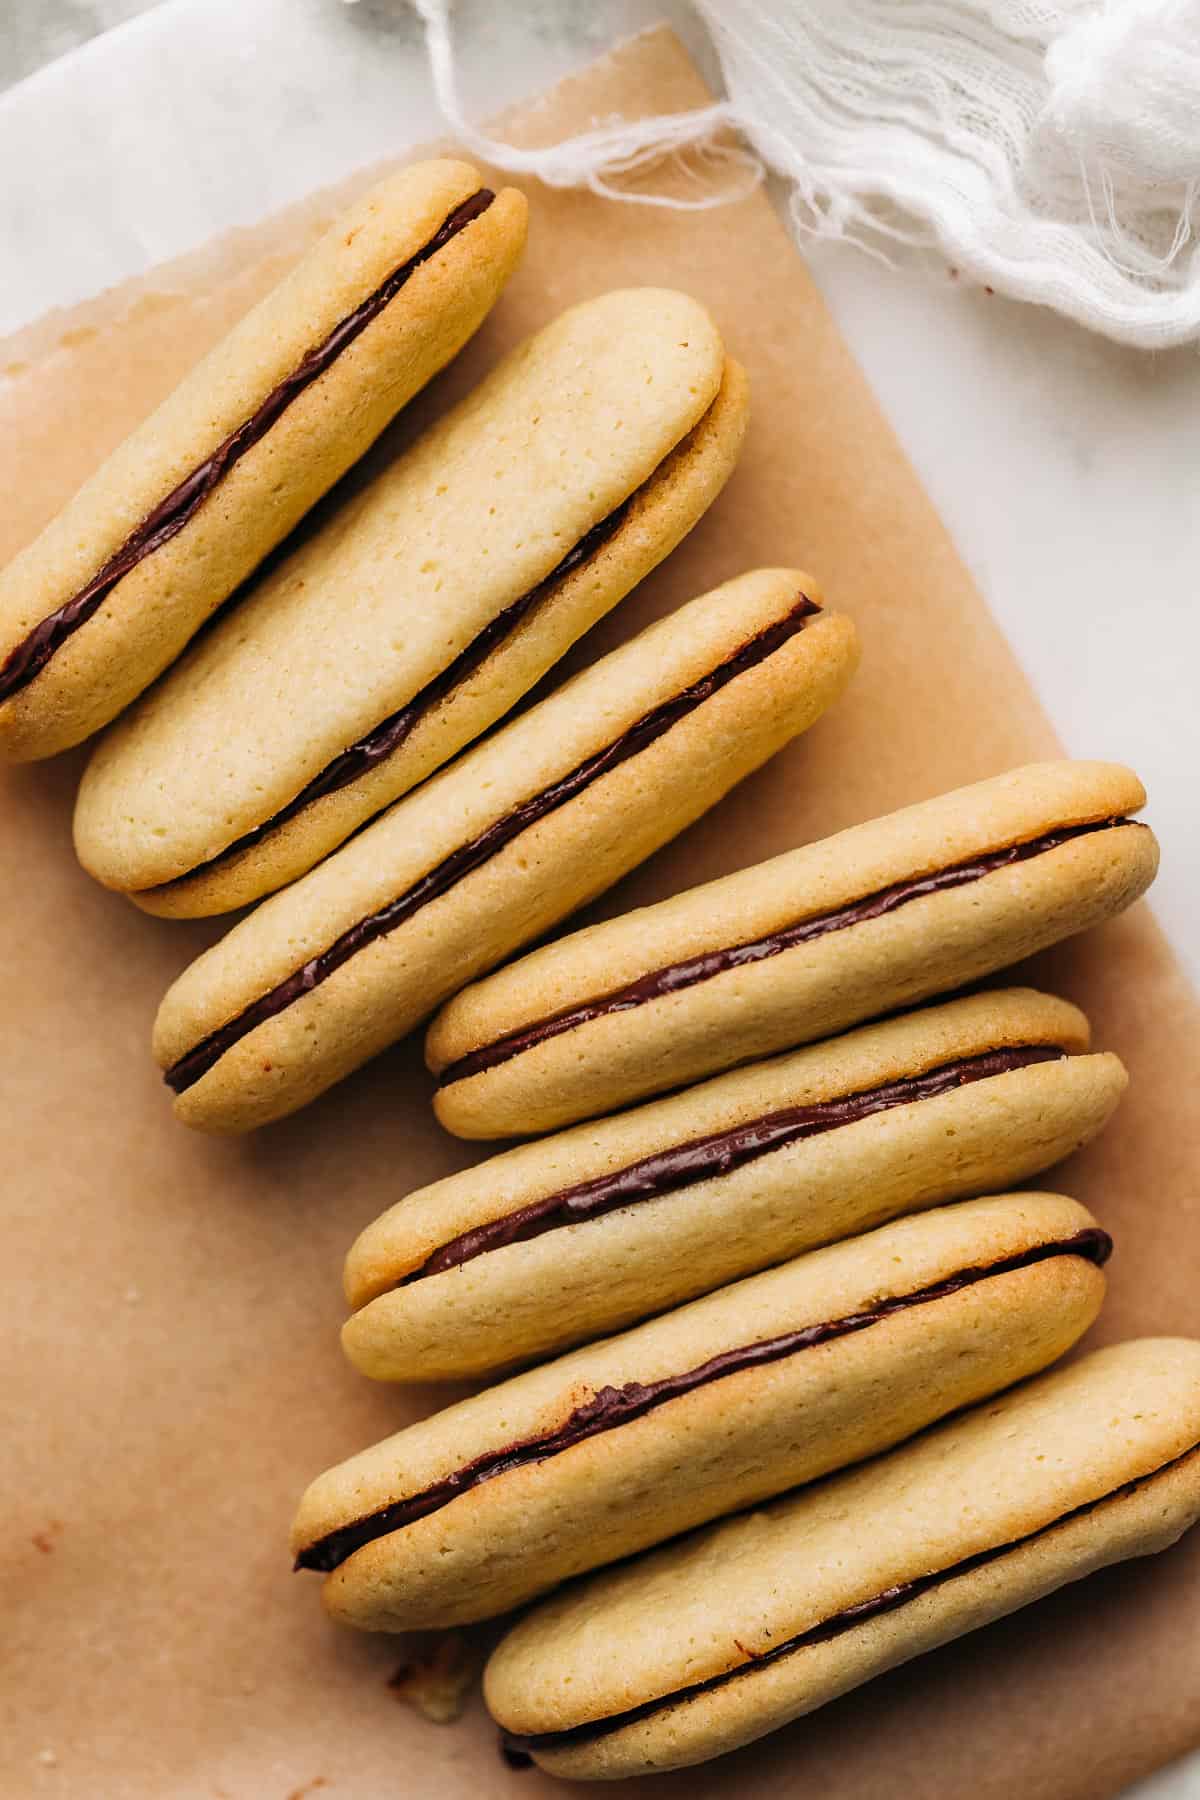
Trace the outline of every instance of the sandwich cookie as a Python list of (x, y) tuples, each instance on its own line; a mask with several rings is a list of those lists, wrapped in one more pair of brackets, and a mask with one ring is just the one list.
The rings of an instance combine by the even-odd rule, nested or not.
[(857, 635), (848, 619), (820, 608), (809, 579), (790, 570), (760, 570), (732, 580), (648, 628), (423, 784), (290, 888), (274, 895), (185, 971), (163, 1000), (153, 1044), (183, 1122), (214, 1131), (242, 1131), (292, 1112), (401, 1036), (451, 992), (594, 896), (688, 824), (820, 714), (840, 694), (857, 660)]
[(112, 719), (172, 662), (199, 627), (363, 452), (406, 402), (462, 347), (490, 310), (524, 248), (527, 203), (515, 189), (493, 194), (468, 163), (436, 160), (405, 168), (375, 187), (343, 215), (281, 284), (258, 304), (99, 469), (40, 536), (0, 576), (0, 755), (16, 761), (47, 756), (77, 743)]
[(485, 1696), (513, 1751), (561, 1778), (619, 1778), (695, 1764), (750, 1742), (886, 1671), (1115, 1562), (1164, 1550), (1200, 1517), (1200, 1342), (1162, 1337), (1107, 1348), (985, 1404), (867, 1465), (568, 1589), (523, 1619), (494, 1652), (485, 1674)]
[(153, 912), (187, 917), (241, 906), (303, 874), (373, 815), (415, 786), (509, 709), (582, 634), (677, 544), (719, 492), (738, 455), (747, 417), (747, 385), (740, 367), (726, 359), (716, 327), (700, 304), (671, 290), (641, 289), (609, 294), (575, 307), (511, 354), (482, 384), (333, 520), (276, 568), (99, 745), (80, 789), (75, 818), (76, 851), (90, 873)]
[(1029, 989), (959, 999), (717, 1078), (673, 1097), (515, 1149), (407, 1196), (362, 1233), (347, 1257), (344, 1285), (353, 1314), (342, 1331), (345, 1353), (364, 1374), (399, 1381), (477, 1376), (595, 1337), (806, 1250), (951, 1198), (1012, 1187), (1088, 1141), (1106, 1122), (1127, 1084), (1123, 1066), (1114, 1054), (1088, 1054), (1088, 1024), (1076, 1007)]
[(446, 1626), (495, 1615), (570, 1577), (884, 1449), (942, 1416), (1045, 1367), (1081, 1336), (1100, 1308), (1109, 1241), (1082, 1206), (1060, 1196), (1027, 1194), (961, 1202), (812, 1253), (497, 1385), (400, 1432), (317, 1479), (302, 1499), (291, 1536), (298, 1567), (323, 1571), (326, 1610), (344, 1622), (375, 1630)]
[(1128, 818), (1146, 799), (1138, 778), (1118, 765), (1064, 761), (1026, 766), (892, 814), (550, 944), (460, 994), (431, 1022), (426, 1060), (440, 1082), (435, 1104), (440, 1122), (457, 1135), (487, 1138), (539, 1133), (803, 1042), (979, 978), (1120, 911), (1147, 889), (1157, 869), (1158, 846), (1149, 828)]

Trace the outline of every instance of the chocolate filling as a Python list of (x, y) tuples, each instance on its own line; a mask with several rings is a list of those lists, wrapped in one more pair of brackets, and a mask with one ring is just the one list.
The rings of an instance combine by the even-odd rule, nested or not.
[(777, 1149), (898, 1106), (938, 1096), (964, 1085), (1044, 1061), (1064, 1058), (1067, 1052), (1055, 1044), (1039, 1044), (1005, 1048), (964, 1058), (872, 1088), (812, 1104), (781, 1109), (725, 1131), (692, 1139), (652, 1154), (628, 1166), (551, 1193), (511, 1213), (468, 1230), (441, 1247), (395, 1285), (400, 1287), (465, 1263), (489, 1251), (644, 1200), (648, 1200), (730, 1172)]
[(560, 1730), (530, 1735), (502, 1733), (504, 1753), (515, 1762), (527, 1760), (530, 1750), (564, 1748), (615, 1732), (673, 1706), (691, 1700), (802, 1649), (830, 1641), (863, 1622), (892, 1611), (938, 1587), (1040, 1540), (1055, 1530), (1087, 1515), (1109, 1502), (1131, 1497), (1141, 1486), (1181, 1464), (1200, 1450), (1199, 1444), (1098, 1497), (1069, 1510), (1043, 1526), (1010, 1541), (978, 1551), (945, 1568), (901, 1582), (833, 1614), (807, 1630), (758, 1652), (743, 1652), (750, 1659), (737, 1666), (614, 1715)]
[(821, 608), (801, 595), (788, 613), (757, 634), (712, 671), (648, 713), (611, 742), (446, 857), (394, 900), (347, 929), (334, 943), (193, 1048), (165, 1072), (164, 1080), (177, 1093), (184, 1091), (211, 1069), (223, 1054), (248, 1033), (327, 980), (357, 952), (393, 930), (491, 858), (526, 829), (575, 798), (592, 783), (642, 751), (743, 672), (763, 662), (799, 632)]
[(1080, 1256), (1101, 1267), (1111, 1253), (1112, 1239), (1100, 1228), (1088, 1227), (1066, 1239), (1037, 1245), (987, 1265), (971, 1267), (910, 1293), (880, 1299), (859, 1312), (719, 1353), (695, 1368), (647, 1383), (629, 1382), (618, 1388), (603, 1386), (553, 1431), (485, 1453), (432, 1486), (329, 1533), (298, 1553), (295, 1566), (329, 1573), (364, 1545), (427, 1516), (486, 1481), (520, 1467), (538, 1463), (600, 1433), (632, 1421), (712, 1381), (785, 1358), (809, 1348), (867, 1329), (899, 1312), (947, 1298), (983, 1280), (1063, 1255)]
[(455, 688), (470, 678), (559, 582), (581, 565), (617, 532), (635, 498), (636, 490), (603, 519), (591, 528), (544, 579), (495, 616), (455, 659), (408, 702), (371, 731), (342, 752), (278, 812), (175, 880), (186, 882), (254, 846), (268, 834), (293, 819), (311, 803), (346, 786), (397, 752), (424, 715), (443, 702)]
[(613, 992), (546, 1018), (475, 1049), (447, 1065), (437, 1080), (441, 1088), (485, 1071), (578, 1026), (669, 995), (733, 969), (767, 959), (799, 945), (846, 928), (880, 918), (915, 899), (968, 884), (1002, 868), (1031, 859), (1082, 835), (1135, 822), (1119, 816), (1060, 828), (1032, 840), (988, 852), (924, 876), (908, 878), (829, 913), (809, 918), (758, 939), (712, 950), (652, 972)]
[(119, 581), (140, 563), (176, 536), (190, 521), (228, 471), (263, 438), (295, 398), (314, 382), (397, 295), (413, 273), (491, 205), (495, 193), (484, 187), (449, 214), (432, 238), (301, 359), (296, 368), (267, 395), (256, 411), (161, 501), (81, 590), (38, 623), (10, 653), (0, 668), (0, 704), (25, 687), (39, 674), (63, 643), (92, 617)]

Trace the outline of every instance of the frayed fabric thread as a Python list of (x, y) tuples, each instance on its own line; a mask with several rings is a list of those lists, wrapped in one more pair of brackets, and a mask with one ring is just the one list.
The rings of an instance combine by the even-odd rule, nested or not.
[[(458, 140), (477, 155), (510, 173), (529, 175), (557, 188), (583, 187), (599, 195), (628, 202), (680, 210), (706, 210), (721, 206), (753, 189), (764, 177), (764, 169), (758, 158), (739, 144), (719, 142), (719, 134), (742, 125), (736, 109), (725, 101), (700, 109), (601, 126), (549, 147), (525, 149), (501, 142), (480, 131), (465, 115), (458, 90), (448, 0), (412, 0), (424, 24), (431, 73), (439, 107)], [(733, 188), (722, 187), (693, 196), (645, 192), (627, 187), (613, 187), (611, 178), (634, 174), (690, 149), (699, 150), (710, 168), (735, 166), (742, 176)]]
[[(494, 166), (559, 188), (578, 187), (621, 202), (689, 211), (720, 207), (753, 191), (769, 168), (790, 184), (790, 213), (798, 231), (886, 254), (900, 245), (932, 252), (981, 286), (1046, 306), (1120, 342), (1161, 349), (1200, 336), (1200, 5), (1194, 0), (915, 0), (899, 9), (892, 0), (694, 0), (720, 59), (728, 98), (691, 111), (603, 124), (554, 145), (528, 149), (492, 138), (466, 118), (457, 83), (450, 0), (411, 0), (424, 25), (433, 86), (446, 123), (463, 146)], [(697, 192), (629, 185), (666, 159), (685, 167)]]

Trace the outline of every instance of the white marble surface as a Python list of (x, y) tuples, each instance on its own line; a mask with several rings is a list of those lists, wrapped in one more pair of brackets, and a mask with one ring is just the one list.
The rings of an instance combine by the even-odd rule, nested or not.
[[(1200, 823), (1194, 789), (1200, 762), (1200, 714), (1193, 675), (1200, 651), (1200, 353), (1185, 350), (1155, 359), (1090, 338), (1052, 316), (958, 287), (948, 276), (889, 271), (849, 250), (819, 249), (810, 258), (834, 312), (1072, 752), (1127, 760), (1144, 775), (1165, 855), (1154, 903), (1182, 957), (1200, 977), (1200, 944), (1189, 926), (1200, 879)], [(170, 0), (27, 79), (0, 100), (0, 331), (106, 286), (437, 130), (415, 19), (400, 0)], [(505, 6), (460, 4), (468, 99), (479, 115), (542, 86), (631, 30), (668, 15), (704, 62), (706, 45), (683, 0), (524, 0)], [(1139, 1787), (1138, 1800), (1200, 1797), (1200, 1757)]]
[(145, 11), (163, 0), (6, 0), (0, 12), (0, 91), (89, 39)]

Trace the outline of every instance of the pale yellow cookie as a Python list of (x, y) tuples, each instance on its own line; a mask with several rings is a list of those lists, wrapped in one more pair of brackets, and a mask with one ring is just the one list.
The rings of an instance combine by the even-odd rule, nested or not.
[(1046, 1366), (1069, 1347), (1093, 1320), (1101, 1302), (1109, 1241), (1084, 1208), (1060, 1195), (1024, 1194), (960, 1202), (817, 1251), (490, 1388), (353, 1457), (313, 1482), (301, 1502), (291, 1539), (300, 1566), (326, 1571), (324, 1603), (335, 1618), (374, 1631), (450, 1625), (503, 1612), (562, 1580), (886, 1448), (940, 1417)]
[(595, 1337), (803, 1251), (954, 1197), (1012, 1187), (1088, 1141), (1108, 1119), (1127, 1083), (1123, 1065), (1113, 1054), (1088, 1054), (1088, 1024), (1076, 1007), (1030, 990), (1007, 990), (959, 999), (733, 1072), (669, 1098), (511, 1150), (402, 1198), (360, 1235), (346, 1259), (345, 1285), (354, 1312), (343, 1329), (343, 1348), (358, 1369), (381, 1380), (408, 1381), (479, 1376)]
[(747, 416), (747, 383), (739, 366), (726, 360), (715, 324), (696, 301), (667, 289), (614, 292), (574, 307), (511, 353), (488, 378), (319, 532), (285, 560), (105, 737), (85, 774), (75, 813), (75, 848), (88, 871), (151, 911), (178, 916), (220, 912), (247, 903), (301, 875), (381, 809), (411, 789), (507, 711), (581, 635), (678, 543), (717, 494), (737, 459)]
[(871, 1464), (692, 1536), (621, 1569), (568, 1588), (522, 1620), (493, 1654), (485, 1675), (485, 1697), (512, 1744), (558, 1777), (612, 1779), (692, 1765), (751, 1741), (885, 1671), (1117, 1561), (1164, 1550), (1200, 1517), (1200, 1342), (1163, 1337), (1107, 1348), (950, 1421)]
[(111, 720), (172, 662), (200, 626), (361, 454), (405, 403), (463, 346), (495, 302), (523, 249), (527, 207), (515, 189), (492, 195), (470, 164), (448, 160), (416, 164), (385, 179), (340, 217), (287, 278), (249, 313), (110, 457), (35, 541), (0, 574), (0, 756), (22, 761), (65, 750)]
[(402, 1035), (454, 990), (587, 901), (690, 822), (825, 710), (844, 688), (857, 658), (857, 637), (850, 621), (815, 604), (808, 578), (792, 570), (761, 570), (736, 578), (649, 627), (427, 781), (291, 887), (271, 897), (182, 974), (160, 1007), (153, 1044), (183, 1122), (214, 1131), (243, 1131), (294, 1111)]
[(1026, 766), (858, 826), (651, 906), (559, 939), (461, 992), (432, 1020), (427, 1039), (427, 1063), (440, 1080), (435, 1109), (447, 1129), (466, 1137), (502, 1137), (542, 1132), (838, 1030), (863, 1019), (970, 982), (1115, 914), (1145, 891), (1157, 870), (1158, 846), (1149, 828), (1128, 819), (1146, 800), (1135, 774), (1115, 764), (1060, 761)]

